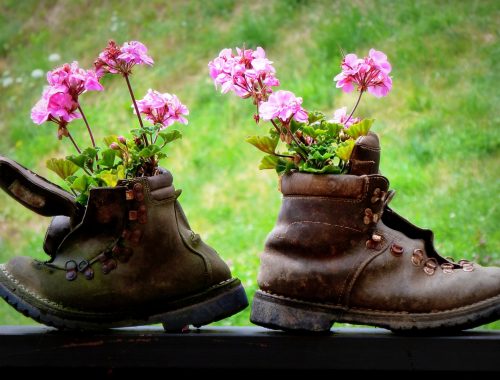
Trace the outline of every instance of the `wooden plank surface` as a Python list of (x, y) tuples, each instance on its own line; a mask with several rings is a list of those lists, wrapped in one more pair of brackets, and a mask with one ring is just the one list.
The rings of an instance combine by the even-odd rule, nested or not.
[(334, 329), (331, 335), (312, 335), (292, 334), (255, 327), (207, 327), (185, 333), (167, 334), (159, 327), (147, 327), (120, 329), (90, 333), (63, 332), (40, 326), (0, 326), (0, 367), (23, 368), (102, 368), (123, 369), (132, 368), (247, 369), (312, 369), (405, 371), (410, 370), (433, 371), (500, 371), (500, 331), (471, 331), (454, 335), (422, 336), (402, 336), (380, 329)]

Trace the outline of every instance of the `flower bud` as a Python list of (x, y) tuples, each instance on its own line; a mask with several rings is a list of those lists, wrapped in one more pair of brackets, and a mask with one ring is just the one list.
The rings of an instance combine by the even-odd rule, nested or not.
[(118, 136), (118, 138), (117, 138), (120, 143), (125, 144), (126, 144), (126, 138), (123, 136)]
[(119, 143), (114, 142), (112, 143), (111, 143), (109, 147), (114, 150), (120, 150), (120, 148), (118, 144)]

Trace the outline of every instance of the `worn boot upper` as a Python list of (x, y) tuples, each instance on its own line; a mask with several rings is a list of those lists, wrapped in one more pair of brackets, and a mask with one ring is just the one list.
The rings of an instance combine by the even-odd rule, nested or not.
[(76, 226), (72, 226), (68, 218), (61, 216), (54, 219), (45, 239), (45, 250), (53, 257), (47, 262), (40, 262), (27, 257), (16, 257), (1, 268), (3, 280), (17, 284), (33, 304), (48, 302), (55, 308), (103, 312), (120, 310), (141, 311), (211, 287), (232, 278), (229, 269), (216, 252), (202, 241), (198, 234), (192, 231), (177, 199), (181, 192), (174, 189), (171, 173), (166, 172), (153, 177), (144, 177), (121, 181), (115, 188), (92, 188), (84, 215)]
[(464, 260), (459, 262), (441, 257), (434, 248), (432, 232), (415, 226), (386, 206), (392, 197), (388, 180), (377, 172), (380, 152), (377, 135), (371, 134), (358, 140), (351, 159), (351, 175), (314, 175), (299, 173), (287, 174), (280, 179), (283, 202), (276, 225), (268, 237), (262, 257), (258, 281), (260, 289), (268, 293), (293, 299), (330, 305), (351, 311), (350, 315), (369, 310), (371, 314), (393, 316), (399, 313), (427, 314), (446, 313), (452, 310), (466, 310), (476, 304), (500, 302), (500, 268), (484, 267)]

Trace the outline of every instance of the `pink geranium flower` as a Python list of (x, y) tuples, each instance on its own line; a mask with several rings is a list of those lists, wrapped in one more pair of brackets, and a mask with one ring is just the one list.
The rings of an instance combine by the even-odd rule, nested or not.
[(303, 99), (300, 97), (296, 97), (292, 92), (280, 90), (270, 95), (268, 101), (264, 102), (259, 105), (259, 116), (265, 120), (271, 120), (277, 118), (286, 124), (290, 121), (292, 117), (299, 122), (306, 122), (308, 119), (308, 114), (301, 106)]
[(354, 54), (347, 54), (344, 58), (341, 65), (342, 71), (333, 80), (337, 82), (336, 87), (341, 89), (345, 92), (350, 92), (354, 89), (354, 85), (357, 85), (358, 91), (363, 92), (367, 91), (377, 97), (386, 96), (392, 87), (392, 80), (389, 74), (392, 68), (386, 56), (383, 52), (371, 49), (367, 57), (360, 59)]
[(50, 86), (57, 86), (60, 88), (65, 88), (68, 93), (72, 96), (75, 101), (77, 101), (79, 95), (86, 91), (101, 91), (105, 88), (99, 83), (95, 70), (85, 70), (79, 67), (78, 62), (75, 61), (70, 64), (65, 64), (47, 73), (47, 80)]
[(175, 122), (179, 122), (186, 125), (188, 121), (184, 116), (189, 114), (189, 111), (186, 106), (181, 103), (177, 96), (167, 93), (161, 93), (155, 90), (149, 89), (145, 97), (141, 100), (136, 101), (140, 113), (146, 116), (144, 117), (154, 124), (161, 124), (163, 129), (171, 125)]
[(352, 116), (349, 120), (349, 115), (347, 114), (347, 110), (346, 106), (341, 108), (334, 111), (334, 116), (332, 120), (330, 120), (331, 122), (341, 124), (345, 126), (343, 127), (347, 129), (353, 124), (359, 123), (358, 122), (362, 119), (356, 118), (352, 118)]
[(223, 49), (215, 59), (209, 63), (209, 71), (216, 87), (220, 85), (222, 93), (233, 92), (238, 96), (242, 98), (248, 98), (253, 97), (257, 104), (265, 100), (272, 91), (271, 87), (279, 86), (279, 81), (275, 76), (275, 69), (272, 65), (273, 62), (266, 58), (266, 54), (263, 48), (257, 46), (256, 50), (236, 48), (236, 54), (233, 54), (232, 49)]
[(147, 55), (147, 49), (145, 45), (140, 42), (136, 41), (132, 41), (128, 42), (125, 42), (120, 49), (121, 53), (116, 59), (122, 60), (128, 64), (140, 64), (153, 65), (154, 61), (151, 57)]
[(81, 114), (77, 112), (78, 105), (73, 98), (67, 91), (65, 86), (60, 85), (58, 86), (50, 86), (45, 89), (40, 100), (36, 103), (31, 112), (31, 118), (35, 124), (41, 125), (47, 121), (55, 122), (59, 126), (58, 133), (58, 138), (60, 139), (64, 136), (68, 136), (67, 124), (74, 119), (81, 118)]
[(94, 64), (96, 68), (97, 77), (99, 78), (108, 73), (115, 74), (120, 73), (124, 75), (130, 74), (133, 66), (140, 64), (153, 65), (154, 61), (147, 53), (147, 49), (145, 45), (137, 41), (126, 42), (120, 47), (117, 46), (115, 42), (111, 40), (106, 48), (100, 53), (98, 58)]

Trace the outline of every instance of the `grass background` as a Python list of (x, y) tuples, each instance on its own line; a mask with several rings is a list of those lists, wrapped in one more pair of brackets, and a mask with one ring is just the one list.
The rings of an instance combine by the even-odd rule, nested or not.
[[(473, 259), (485, 264), (499, 263), (499, 157), (500, 9), (497, 1), (340, 1), (258, 0), (250, 2), (226, 0), (196, 1), (35, 1), (1, 0), (0, 11), (0, 155), (9, 156), (42, 175), (57, 181), (45, 168), (45, 159), (71, 152), (69, 141), (58, 142), (54, 125), (35, 126), (30, 119), (30, 110), (40, 95), (46, 79), (31, 76), (36, 69), (46, 71), (67, 61), (78, 60), (83, 67), (89, 67), (110, 38), (119, 42), (139, 40), (146, 44), (156, 63), (153, 68), (136, 67), (131, 81), (139, 98), (150, 88), (176, 93), (190, 109), (189, 125), (180, 128), (185, 135), (162, 164), (174, 173), (176, 188), (183, 188), (181, 202), (193, 228), (226, 259), (234, 273), (242, 279), (250, 297), (255, 292), (259, 252), (276, 219), (280, 201), (275, 172), (257, 170), (261, 154), (243, 141), (246, 136), (262, 132), (253, 122), (251, 102), (217, 94), (208, 76), (207, 64), (223, 47), (263, 46), (274, 63), (283, 87), (304, 98), (304, 107), (331, 113), (340, 106), (352, 107), (356, 95), (345, 95), (335, 88), (331, 78), (339, 72), (340, 48), (364, 56), (372, 46), (387, 53), (393, 66), (394, 90), (385, 98), (364, 97), (357, 115), (377, 118), (374, 130), (380, 135), (383, 151), (382, 170), (398, 193), (391, 206), (417, 224), (435, 230), (437, 248), (443, 255)], [(43, 258), (42, 241), (49, 220), (34, 215), (2, 194), (0, 198), (0, 262), (20, 254)], [(116, 76), (104, 79), (105, 93), (88, 93), (80, 99), (95, 133), (101, 137), (113, 133), (123, 133), (135, 123), (124, 81)], [(33, 323), (0, 302), (0, 324)], [(249, 325), (248, 310), (220, 323), (235, 325)], [(76, 121), (70, 128), (78, 142), (87, 141), (83, 123)], [(49, 62), (50, 54), (59, 53), (61, 61)], [(500, 322), (485, 327), (500, 328)]]

